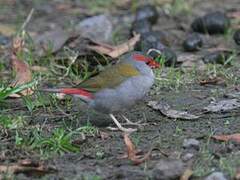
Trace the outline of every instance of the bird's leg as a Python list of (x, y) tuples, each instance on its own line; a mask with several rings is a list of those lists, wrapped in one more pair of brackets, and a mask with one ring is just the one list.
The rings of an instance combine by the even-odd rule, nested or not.
[(126, 125), (128, 125), (141, 126), (141, 124), (142, 126), (141, 121), (133, 122), (129, 120), (126, 116), (122, 115), (123, 119), (126, 121)]
[(118, 121), (113, 114), (109, 114), (111, 118), (117, 126), (119, 130), (124, 131), (122, 132), (130, 133), (136, 131), (137, 131), (137, 129), (129, 128), (124, 128)]

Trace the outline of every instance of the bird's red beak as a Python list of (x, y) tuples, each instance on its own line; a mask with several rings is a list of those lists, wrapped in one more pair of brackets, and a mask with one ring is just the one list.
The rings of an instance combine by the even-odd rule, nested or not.
[(160, 66), (160, 64), (152, 59), (151, 60), (147, 62), (147, 65), (153, 69), (161, 67)]
[(149, 67), (154, 68), (159, 68), (160, 66), (160, 64), (152, 59), (152, 58), (144, 56), (144, 55), (139, 54), (135, 54), (133, 57), (134, 59), (138, 61), (142, 61), (146, 63)]

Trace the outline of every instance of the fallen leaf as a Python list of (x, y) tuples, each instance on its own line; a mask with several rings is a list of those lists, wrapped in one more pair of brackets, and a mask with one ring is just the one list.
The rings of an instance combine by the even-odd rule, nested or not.
[(240, 11), (235, 11), (233, 12), (228, 12), (227, 15), (228, 17), (236, 19), (240, 19)]
[[(28, 64), (23, 61), (19, 60), (16, 56), (17, 55), (12, 54), (11, 58), (12, 68), (16, 73), (15, 79), (14, 80), (11, 84), (10, 86), (12, 87), (16, 87), (30, 82), (32, 81), (32, 73), (30, 69)], [(8, 96), (10, 97), (21, 97), (22, 94), (24, 96), (33, 94), (33, 90), (30, 88), (28, 88), (22, 91), (18, 94), (12, 94)]]
[(223, 79), (219, 77), (216, 77), (207, 79), (203, 80), (200, 80), (199, 83), (201, 85), (211, 85), (209, 84), (214, 85), (224, 85), (225, 83), (224, 79)]
[(56, 5), (56, 9), (60, 11), (66, 11), (71, 9), (72, 7), (72, 5), (68, 3), (57, 3)]
[(58, 51), (66, 42), (70, 37), (70, 33), (67, 32), (61, 29), (57, 28), (51, 31), (46, 32), (43, 34), (39, 36), (33, 38), (35, 46), (36, 52), (37, 55), (42, 56), (46, 55), (47, 52), (51, 51), (51, 53), (54, 53)]
[(91, 50), (95, 51), (101, 54), (107, 55), (113, 58), (116, 58), (127, 52), (128, 52), (134, 49), (135, 44), (140, 40), (140, 34), (135, 34), (133, 38), (130, 39), (126, 42), (122, 44), (116, 46), (106, 45), (108, 44), (99, 43), (95, 42), (96, 45), (89, 45), (87, 48)]
[(193, 171), (191, 169), (187, 168), (184, 172), (180, 178), (180, 180), (189, 180), (193, 173)]
[(235, 180), (240, 180), (240, 168), (237, 168), (235, 178)]
[(167, 104), (162, 102), (154, 101), (149, 101), (148, 104), (148, 106), (152, 107), (154, 110), (158, 110), (164, 115), (170, 118), (179, 119), (190, 120), (194, 120), (199, 118), (201, 116), (194, 115), (189, 113), (185, 111), (181, 111), (170, 109), (170, 106)]
[[(11, 65), (13, 70), (16, 73), (15, 78), (11, 84), (10, 85), (11, 87), (15, 87), (26, 84), (32, 81), (32, 73), (28, 64), (25, 62), (19, 59), (18, 59), (16, 54), (24, 50), (24, 40), (18, 37), (17, 37), (13, 39), (12, 51), (11, 60)], [(26, 96), (24, 95), (29, 95), (33, 94), (33, 90), (30, 88), (28, 88), (23, 90), (17, 94), (10, 94), (9, 97), (21, 97), (21, 95)]]
[(216, 135), (212, 136), (213, 139), (221, 141), (225, 141), (226, 142), (231, 140), (237, 143), (240, 143), (240, 133), (235, 133), (237, 134), (225, 135)]
[(147, 160), (150, 157), (152, 150), (151, 148), (146, 154), (142, 156), (138, 155), (138, 154), (140, 151), (136, 149), (134, 145), (130, 139), (128, 134), (124, 134), (124, 140), (127, 150), (127, 158), (132, 161), (134, 165), (138, 165), (142, 163)]
[(228, 100), (223, 100), (216, 102), (212, 102), (206, 107), (203, 109), (207, 112), (215, 112), (213, 113), (220, 112), (225, 112), (239, 108), (240, 108), (240, 103), (239, 99), (226, 99)]
[(0, 165), (0, 173), (9, 173), (16, 174), (21, 173), (32, 174), (43, 175), (47, 173), (51, 173), (57, 171), (55, 168), (51, 167), (49, 167), (42, 162), (34, 162), (31, 160), (23, 160), (17, 163), (4, 165)]

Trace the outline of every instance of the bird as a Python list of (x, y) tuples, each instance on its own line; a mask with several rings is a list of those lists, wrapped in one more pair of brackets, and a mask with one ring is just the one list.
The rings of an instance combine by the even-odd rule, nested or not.
[[(159, 63), (150, 57), (146, 56), (141, 52), (134, 51), (121, 56), (119, 63), (106, 68), (98, 74), (82, 82), (78, 85), (72, 88), (46, 88), (42, 89), (42, 91), (54, 93), (61, 93), (74, 96), (87, 103), (88, 107), (93, 109), (98, 112), (109, 115), (118, 128), (120, 130), (124, 132), (129, 133), (136, 131), (138, 129), (132, 128), (126, 128), (121, 125), (114, 115), (114, 113), (118, 112), (124, 109), (127, 109), (131, 107), (137, 102), (141, 100), (147, 94), (154, 83), (154, 79), (155, 77), (152, 69), (160, 67)], [(124, 116), (123, 116), (126, 121), (130, 124), (134, 124)]]

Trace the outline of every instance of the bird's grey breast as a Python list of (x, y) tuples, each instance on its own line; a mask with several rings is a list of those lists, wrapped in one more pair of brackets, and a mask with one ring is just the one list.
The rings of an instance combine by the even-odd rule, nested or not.
[(116, 87), (112, 89), (105, 89), (100, 91), (95, 94), (95, 98), (94, 99), (89, 105), (94, 109), (100, 112), (107, 113), (109, 113), (122, 110), (123, 109), (128, 108), (135, 104), (135, 103), (143, 98), (150, 89), (154, 82), (154, 75), (151, 69), (145, 64), (146, 66), (139, 65), (135, 66), (140, 71), (140, 75), (129, 78)]

